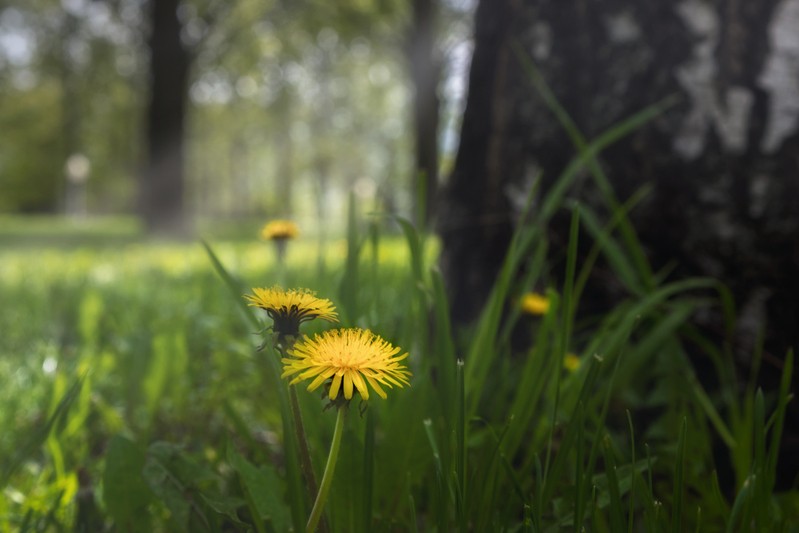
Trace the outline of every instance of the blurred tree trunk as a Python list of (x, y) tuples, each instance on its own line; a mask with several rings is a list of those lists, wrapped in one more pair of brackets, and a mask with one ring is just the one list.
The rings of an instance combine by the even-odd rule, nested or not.
[(188, 230), (184, 202), (184, 124), (187, 106), (188, 76), (191, 59), (189, 51), (181, 40), (181, 24), (178, 17), (179, 0), (151, 0), (151, 32), (149, 42), (150, 61), (149, 72), (149, 101), (147, 110), (146, 141), (147, 154), (140, 184), (140, 211), (149, 233), (182, 234)]
[[(705, 2), (701, 0), (635, 2), (612, 0), (606, 2), (521, 0), (481, 0), (475, 18), (475, 47), (459, 150), (441, 213), (442, 265), (452, 297), (453, 319), (464, 324), (475, 318), (494, 282), (513, 227), (509, 214), (511, 184), (527, 185), (530, 173), (542, 176), (545, 191), (576, 152), (566, 134), (531, 85), (510, 45), (515, 41), (525, 50), (581, 131), (590, 139), (646, 106), (675, 93), (682, 96), (679, 104), (600, 154), (601, 163), (622, 201), (646, 184), (653, 190), (630, 215), (655, 270), (673, 263), (672, 278), (700, 275), (718, 278), (731, 288), (740, 309), (735, 346), (740, 359), (751, 357), (758, 333), (765, 327), (764, 381), (773, 385), (788, 347), (799, 348), (799, 180), (799, 50), (795, 36), (799, 23), (799, 0)], [(582, 305), (599, 313), (626, 295), (622, 286), (602, 280), (590, 282)], [(596, 210), (604, 206), (588, 175), (573, 187), (572, 194)], [(567, 238), (567, 221), (555, 220), (550, 231), (554, 257), (562, 254)], [(719, 316), (695, 317), (708, 331), (721, 330)]]
[(416, 205), (414, 214), (417, 225), (423, 226), (428, 223), (433, 213), (438, 182), (438, 148), (439, 102), (437, 90), (440, 77), (440, 66), (436, 57), (435, 42), (436, 0), (413, 0), (412, 8), (413, 16), (408, 45), (411, 76), (414, 88), (413, 110), (414, 114), (415, 158), (414, 191), (416, 200), (424, 199), (424, 205)]
[(499, 157), (507, 140), (507, 124), (510, 101), (505, 102), (506, 94), (510, 93), (508, 68), (510, 50), (507, 42), (512, 21), (511, 0), (481, 1), (475, 14), (475, 45), (469, 79), (469, 93), (463, 117), (459, 147), (453, 172), (442, 195), (438, 223), (443, 245), (442, 268), (449, 288), (452, 316), (455, 323), (466, 324), (473, 320), (486, 300), (504, 257), (513, 230), (509, 200), (504, 189), (513, 173), (507, 171), (513, 161)]
[(63, 155), (62, 160), (63, 175), (58, 176), (55, 189), (61, 205), (61, 211), (69, 215), (74, 215), (77, 202), (76, 196), (80, 194), (79, 188), (83, 187), (70, 181), (66, 165), (69, 158), (80, 151), (82, 142), (81, 135), (81, 119), (83, 115), (81, 92), (78, 81), (80, 74), (70, 53), (70, 45), (80, 31), (78, 18), (71, 12), (64, 9), (60, 26), (60, 33), (58, 43), (60, 90), (61, 88), (62, 136)]

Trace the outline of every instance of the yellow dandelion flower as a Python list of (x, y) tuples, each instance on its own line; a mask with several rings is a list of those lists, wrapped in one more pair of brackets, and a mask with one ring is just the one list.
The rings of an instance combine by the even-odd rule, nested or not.
[(581, 362), (579, 356), (573, 353), (567, 353), (563, 361), (564, 368), (570, 372), (576, 371), (580, 366)]
[(299, 232), (297, 225), (293, 222), (289, 220), (278, 219), (270, 221), (264, 225), (261, 231), (261, 237), (266, 240), (284, 240), (296, 238), (298, 236)]
[(546, 314), (550, 306), (550, 299), (541, 294), (533, 292), (523, 294), (521, 301), (521, 308), (523, 312), (534, 315), (542, 315)]
[(315, 335), (313, 339), (306, 337), (287, 351), (290, 357), (281, 359), (284, 366), (283, 378), (296, 375), (290, 383), (294, 384), (307, 379), (314, 378), (308, 386), (308, 391), (313, 391), (330, 379), (329, 398), (334, 401), (342, 388), (345, 400), (351, 400), (356, 389), (364, 401), (368, 400), (370, 387), (382, 398), (387, 398), (383, 386), (389, 387), (410, 385), (409, 378), (411, 374), (400, 361), (408, 357), (408, 353), (397, 356), (402, 351), (370, 331), (356, 328), (345, 329), (331, 330)]
[(277, 286), (270, 288), (252, 288), (253, 294), (244, 295), (250, 306), (264, 309), (274, 322), (274, 329), (281, 336), (298, 336), (300, 323), (319, 318), (332, 322), (337, 322), (338, 318), (335, 307), (330, 300), (317, 298), (312, 292), (306, 289), (295, 289), (285, 290)]

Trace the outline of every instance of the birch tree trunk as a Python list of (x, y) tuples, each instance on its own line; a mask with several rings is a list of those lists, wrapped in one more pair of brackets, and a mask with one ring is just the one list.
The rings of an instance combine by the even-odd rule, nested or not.
[[(630, 216), (655, 269), (673, 264), (672, 277), (713, 276), (729, 286), (737, 301), (739, 318), (734, 341), (741, 364), (746, 365), (761, 330), (766, 338), (762, 377), (767, 387), (775, 385), (787, 349), (799, 347), (799, 16), (799, 0), (720, 1), (698, 0), (608, 1), (482, 0), (476, 10), (474, 55), (459, 150), (439, 214), (443, 249), (442, 266), (452, 300), (452, 317), (462, 325), (474, 321), (494, 281), (513, 228), (511, 193), (534, 176), (542, 176), (545, 191), (575, 154), (571, 141), (531, 84), (511, 47), (515, 41), (530, 57), (583, 134), (589, 139), (651, 104), (676, 93), (679, 104), (600, 154), (601, 163), (622, 202), (645, 185), (652, 191)], [(586, 305), (601, 312), (626, 294), (619, 284), (595, 281), (588, 286)], [(572, 188), (572, 196), (594, 207), (602, 204), (587, 175)], [(567, 239), (565, 221), (554, 220), (550, 235), (555, 258)], [(721, 323), (720, 317), (710, 314), (695, 318), (710, 333)]]

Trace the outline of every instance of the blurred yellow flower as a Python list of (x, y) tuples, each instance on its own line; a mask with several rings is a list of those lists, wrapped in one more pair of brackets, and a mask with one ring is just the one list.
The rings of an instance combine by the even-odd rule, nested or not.
[(261, 237), (266, 240), (284, 240), (296, 238), (298, 236), (299, 232), (298, 226), (293, 222), (289, 220), (277, 219), (268, 222), (263, 227), (261, 231)]
[(567, 353), (563, 361), (563, 365), (566, 370), (573, 372), (577, 370), (580, 366), (581, 362), (579, 356), (573, 353)]
[(550, 299), (539, 293), (531, 292), (523, 295), (521, 301), (521, 308), (523, 312), (534, 315), (542, 315), (546, 314), (550, 306)]
[(402, 386), (408, 385), (411, 374), (400, 361), (408, 357), (408, 353), (397, 356), (402, 351), (370, 331), (356, 328), (331, 330), (315, 335), (313, 339), (306, 337), (287, 350), (289, 356), (282, 359), (284, 367), (283, 378), (297, 374), (289, 384), (293, 384), (314, 377), (307, 389), (312, 392), (330, 378), (329, 399), (336, 400), (342, 387), (345, 400), (351, 400), (356, 389), (364, 401), (369, 399), (369, 390), (367, 384), (381, 397), (385, 399), (386, 394), (382, 387)]
[(250, 306), (257, 307), (265, 310), (269, 317), (273, 319), (275, 331), (281, 336), (298, 336), (300, 324), (318, 317), (331, 322), (337, 322), (338, 318), (335, 307), (330, 300), (317, 298), (312, 292), (306, 289), (295, 289), (285, 290), (277, 286), (270, 288), (252, 288), (253, 294), (243, 296), (248, 301)]

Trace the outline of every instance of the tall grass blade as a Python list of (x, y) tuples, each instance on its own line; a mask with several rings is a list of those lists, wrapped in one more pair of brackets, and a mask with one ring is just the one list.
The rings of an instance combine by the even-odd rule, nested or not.
[(764, 475), (766, 476), (764, 483), (769, 492), (773, 490), (775, 482), (778, 461), (787, 407), (788, 403), (792, 398), (791, 391), (791, 386), (793, 378), (794, 354), (792, 350), (788, 352), (784, 361), (779, 392), (777, 400), (777, 407), (773, 417), (774, 421), (770, 435), (770, 445), (766, 462)]
[[(296, 531), (301, 531), (304, 526), (306, 515), (306, 504), (299, 464), (299, 455), (298, 444), (295, 438), (294, 422), (291, 414), (288, 390), (280, 378), (281, 372), (278, 353), (270, 343), (265, 343), (263, 357), (259, 360), (261, 368), (266, 370), (265, 374), (267, 386), (276, 391), (279, 400), (279, 404), (286, 457), (286, 470), (293, 522)], [(240, 285), (224, 266), (207, 242), (201, 241), (217, 273), (224, 281), (231, 295), (239, 306), (248, 322), (260, 331), (262, 326), (254, 311), (242, 297), (243, 292)]]
[(684, 472), (687, 434), (687, 417), (683, 417), (680, 430), (675, 461), (674, 478), (674, 485), (672, 518), (671, 529), (673, 533), (681, 533), (683, 526), (682, 512), (683, 508), (683, 494), (685, 489), (684, 482)]
[(584, 450), (585, 439), (584, 404), (578, 401), (575, 417), (570, 423), (577, 425), (578, 431), (575, 452), (575, 483), (573, 513), (573, 529), (574, 533), (580, 533), (582, 526), (582, 517), (584, 516), (585, 502), (585, 491), (584, 489), (587, 485), (585, 481), (586, 476), (584, 472), (585, 463)]
[(743, 530), (750, 522), (750, 511), (752, 496), (751, 492), (756, 482), (756, 475), (753, 474), (746, 478), (733, 503), (730, 513), (726, 529), (727, 533), (736, 533)]
[(246, 302), (242, 297), (245, 292), (243, 285), (232, 276), (223, 265), (222, 263), (207, 241), (200, 240), (216, 272), (222, 279), (240, 310), (251, 326), (259, 330), (261, 329), (261, 324), (252, 307), (248, 306)]
[(466, 474), (466, 441), (465, 396), (464, 373), (464, 364), (463, 360), (458, 360), (456, 366), (456, 388), (457, 394), (456, 403), (457, 407), (456, 418), (457, 422), (455, 435), (456, 441), (456, 478), (459, 497), (458, 502), (457, 509), (461, 531), (466, 531), (466, 525), (467, 521), (466, 516), (467, 485)]
[[(588, 156), (585, 160), (598, 187), (602, 193), (608, 206), (614, 211), (618, 210), (620, 205), (613, 192), (610, 182), (593, 155), (589, 155), (590, 146), (571, 118), (558, 101), (542, 76), (518, 42), (514, 42), (512, 45), (525, 72), (549, 109), (555, 116), (570, 138), (575, 147), (581, 155)], [(628, 249), (633, 255), (635, 265), (647, 288), (654, 288), (654, 278), (650, 267), (630, 221), (626, 217), (621, 220), (620, 228)], [(653, 117), (678, 102), (678, 98), (673, 95), (652, 106), (657, 110)], [(613, 127), (621, 129), (623, 124)]]
[[(628, 514), (628, 533), (633, 533), (634, 524), (635, 508), (636, 482), (637, 476), (633, 471), (630, 480), (630, 490)], [(634, 427), (631, 414), (628, 408), (626, 412), (630, 437), (631, 461), (632, 466), (636, 464), (636, 457), (635, 438)]]
[(605, 462), (605, 470), (607, 477), (609, 496), (610, 497), (609, 508), (611, 531), (620, 532), (624, 530), (623, 509), (621, 498), (621, 492), (617, 472), (616, 462), (610, 441), (610, 437), (606, 435), (602, 440), (602, 449)]
[(361, 514), (361, 532), (366, 533), (372, 531), (372, 514), (374, 482), (374, 465), (375, 457), (374, 453), (375, 443), (375, 414), (367, 410), (364, 432), (363, 465), (363, 506)]
[(0, 478), (0, 488), (5, 488), (11, 477), (22, 464), (41, 449), (48, 439), (53, 429), (64, 422), (70, 408), (78, 397), (86, 376), (85, 374), (77, 378), (64, 393), (44, 423), (32, 430), (27, 438), (8, 462), (4, 466)]
[(762, 390), (758, 388), (755, 396), (753, 436), (755, 454), (753, 468), (753, 473), (755, 474), (752, 497), (753, 499), (754, 521), (759, 530), (768, 530), (766, 522), (769, 509), (769, 501), (771, 494), (770, 487), (766, 487), (766, 441), (767, 437), (766, 426), (765, 402)]

